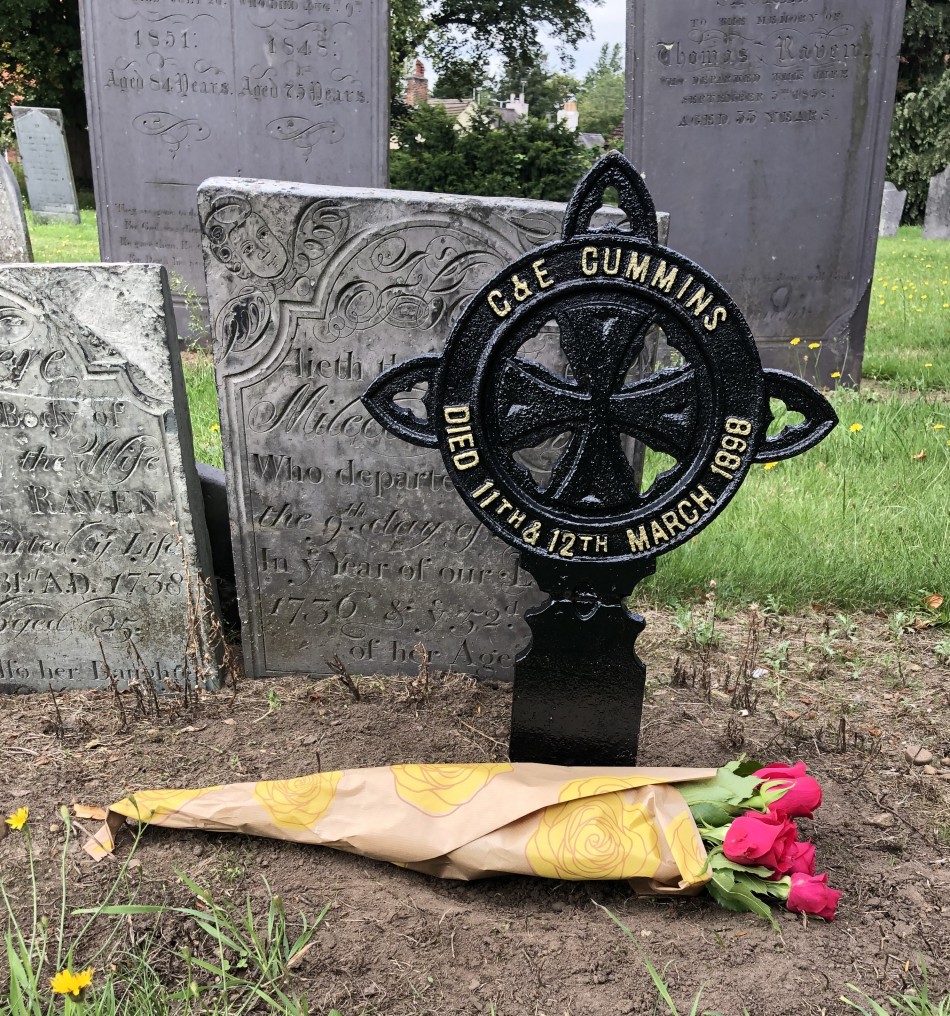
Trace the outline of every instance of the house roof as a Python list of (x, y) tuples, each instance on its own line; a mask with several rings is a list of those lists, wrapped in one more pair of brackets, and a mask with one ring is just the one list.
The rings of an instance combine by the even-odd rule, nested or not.
[(603, 147), (605, 143), (605, 139), (602, 134), (589, 132), (578, 132), (577, 137), (578, 141), (586, 148)]
[(428, 98), (428, 104), (441, 106), (450, 117), (457, 119), (468, 107), (472, 105), (472, 100), (435, 98)]

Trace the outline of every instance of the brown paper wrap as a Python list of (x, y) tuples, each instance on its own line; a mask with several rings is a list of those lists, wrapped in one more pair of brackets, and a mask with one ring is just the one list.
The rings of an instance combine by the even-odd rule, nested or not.
[(508, 873), (573, 880), (624, 879), (645, 893), (690, 893), (699, 891), (707, 880), (705, 850), (689, 809), (674, 784), (716, 776), (715, 769), (565, 767), (527, 763), (460, 765), (402, 765), (314, 774), (293, 779), (224, 785), (199, 789), (141, 791), (109, 807), (104, 825), (85, 849), (99, 858), (113, 849), (115, 833), (126, 818), (169, 827), (244, 833), (330, 847), (389, 862), (440, 877), (470, 880)]

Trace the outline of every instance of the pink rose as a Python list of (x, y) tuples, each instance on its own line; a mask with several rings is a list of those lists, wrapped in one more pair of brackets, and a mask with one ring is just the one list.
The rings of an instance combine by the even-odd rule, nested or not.
[(734, 819), (727, 832), (723, 844), (723, 851), (726, 857), (734, 862), (751, 866), (763, 866), (777, 871), (781, 860), (785, 858), (799, 837), (795, 824), (783, 816), (771, 812), (764, 814), (753, 811), (748, 811)]
[(776, 858), (776, 878), (795, 873), (813, 875), (815, 870), (815, 845), (808, 841), (791, 843), (784, 855)]
[(811, 818), (822, 801), (822, 792), (817, 780), (806, 774), (807, 770), (805, 763), (801, 761), (792, 766), (776, 763), (756, 771), (754, 775), (764, 780), (779, 780), (779, 785), (787, 788), (783, 796), (769, 805), (769, 810), (788, 818), (804, 817)]
[(792, 874), (787, 906), (790, 911), (814, 915), (829, 921), (834, 919), (837, 905), (842, 893), (827, 886), (827, 874), (810, 875), (797, 872)]

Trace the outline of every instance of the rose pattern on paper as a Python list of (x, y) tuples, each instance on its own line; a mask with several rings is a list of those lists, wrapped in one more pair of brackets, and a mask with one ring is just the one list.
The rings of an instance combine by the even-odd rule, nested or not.
[(666, 831), (667, 841), (675, 863), (679, 869), (683, 881), (689, 884), (696, 884), (708, 881), (710, 875), (705, 871), (707, 859), (705, 849), (688, 808), (670, 822)]
[(622, 791), (649, 785), (655, 782), (651, 776), (618, 776), (596, 775), (589, 777), (569, 781), (564, 784), (559, 794), (558, 800), (562, 803), (582, 798), (618, 791)]
[(427, 814), (434, 816), (445, 816), (472, 800), (496, 775), (513, 771), (510, 763), (458, 765), (415, 764), (391, 766), (396, 792), (400, 799)]
[(323, 816), (329, 808), (335, 796), (343, 772), (321, 773), (284, 780), (258, 782), (254, 788), (254, 797), (267, 811), (275, 825), (280, 828), (301, 830), (312, 828)]
[(653, 877), (660, 864), (658, 836), (651, 817), (642, 805), (631, 801), (627, 791), (612, 791), (549, 806), (539, 812), (538, 826), (526, 845), (526, 859), (536, 875), (569, 880), (606, 879), (629, 879), (635, 877)]
[(123, 813), (140, 821), (156, 824), (162, 824), (163, 820), (174, 814), (192, 801), (219, 788), (216, 786), (198, 789), (170, 790), (151, 790), (136, 792), (126, 799)]

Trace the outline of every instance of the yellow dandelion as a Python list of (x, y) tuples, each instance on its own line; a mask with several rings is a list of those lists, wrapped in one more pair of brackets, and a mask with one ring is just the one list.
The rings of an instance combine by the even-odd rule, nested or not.
[(29, 815), (29, 808), (24, 806), (18, 809), (5, 818), (5, 822), (12, 830), (21, 830), (27, 823)]
[(926, 368), (931, 368), (933, 367), (933, 363), (925, 363), (924, 366)]
[(943, 305), (943, 309), (946, 309), (950, 308), (950, 302), (945, 302)]
[(836, 379), (841, 377), (841, 375), (840, 371), (836, 371), (831, 373), (831, 378)]
[(932, 426), (935, 431), (938, 431), (946, 429), (945, 425), (941, 424), (936, 424)]
[(764, 463), (763, 469), (767, 471), (775, 468), (779, 463), (775, 461)]
[(794, 337), (791, 341), (790, 339), (790, 344), (794, 346), (800, 344), (802, 338), (798, 337)]
[(50, 982), (53, 991), (64, 995), (72, 994), (78, 996), (91, 983), (94, 970), (93, 966), (75, 973), (67, 968), (58, 972), (52, 977)]
[(820, 342), (811, 342), (813, 343), (809, 343), (808, 348), (814, 350), (812, 349), (816, 349), (820, 347)]
[(923, 300), (929, 299), (928, 298), (927, 294), (922, 294), (921, 297), (922, 301)]
[(863, 425), (859, 423), (852, 423), (849, 429), (851, 433), (855, 433), (863, 430)]
[(209, 427), (212, 432), (216, 432), (220, 431), (220, 427), (219, 424), (213, 424)]

